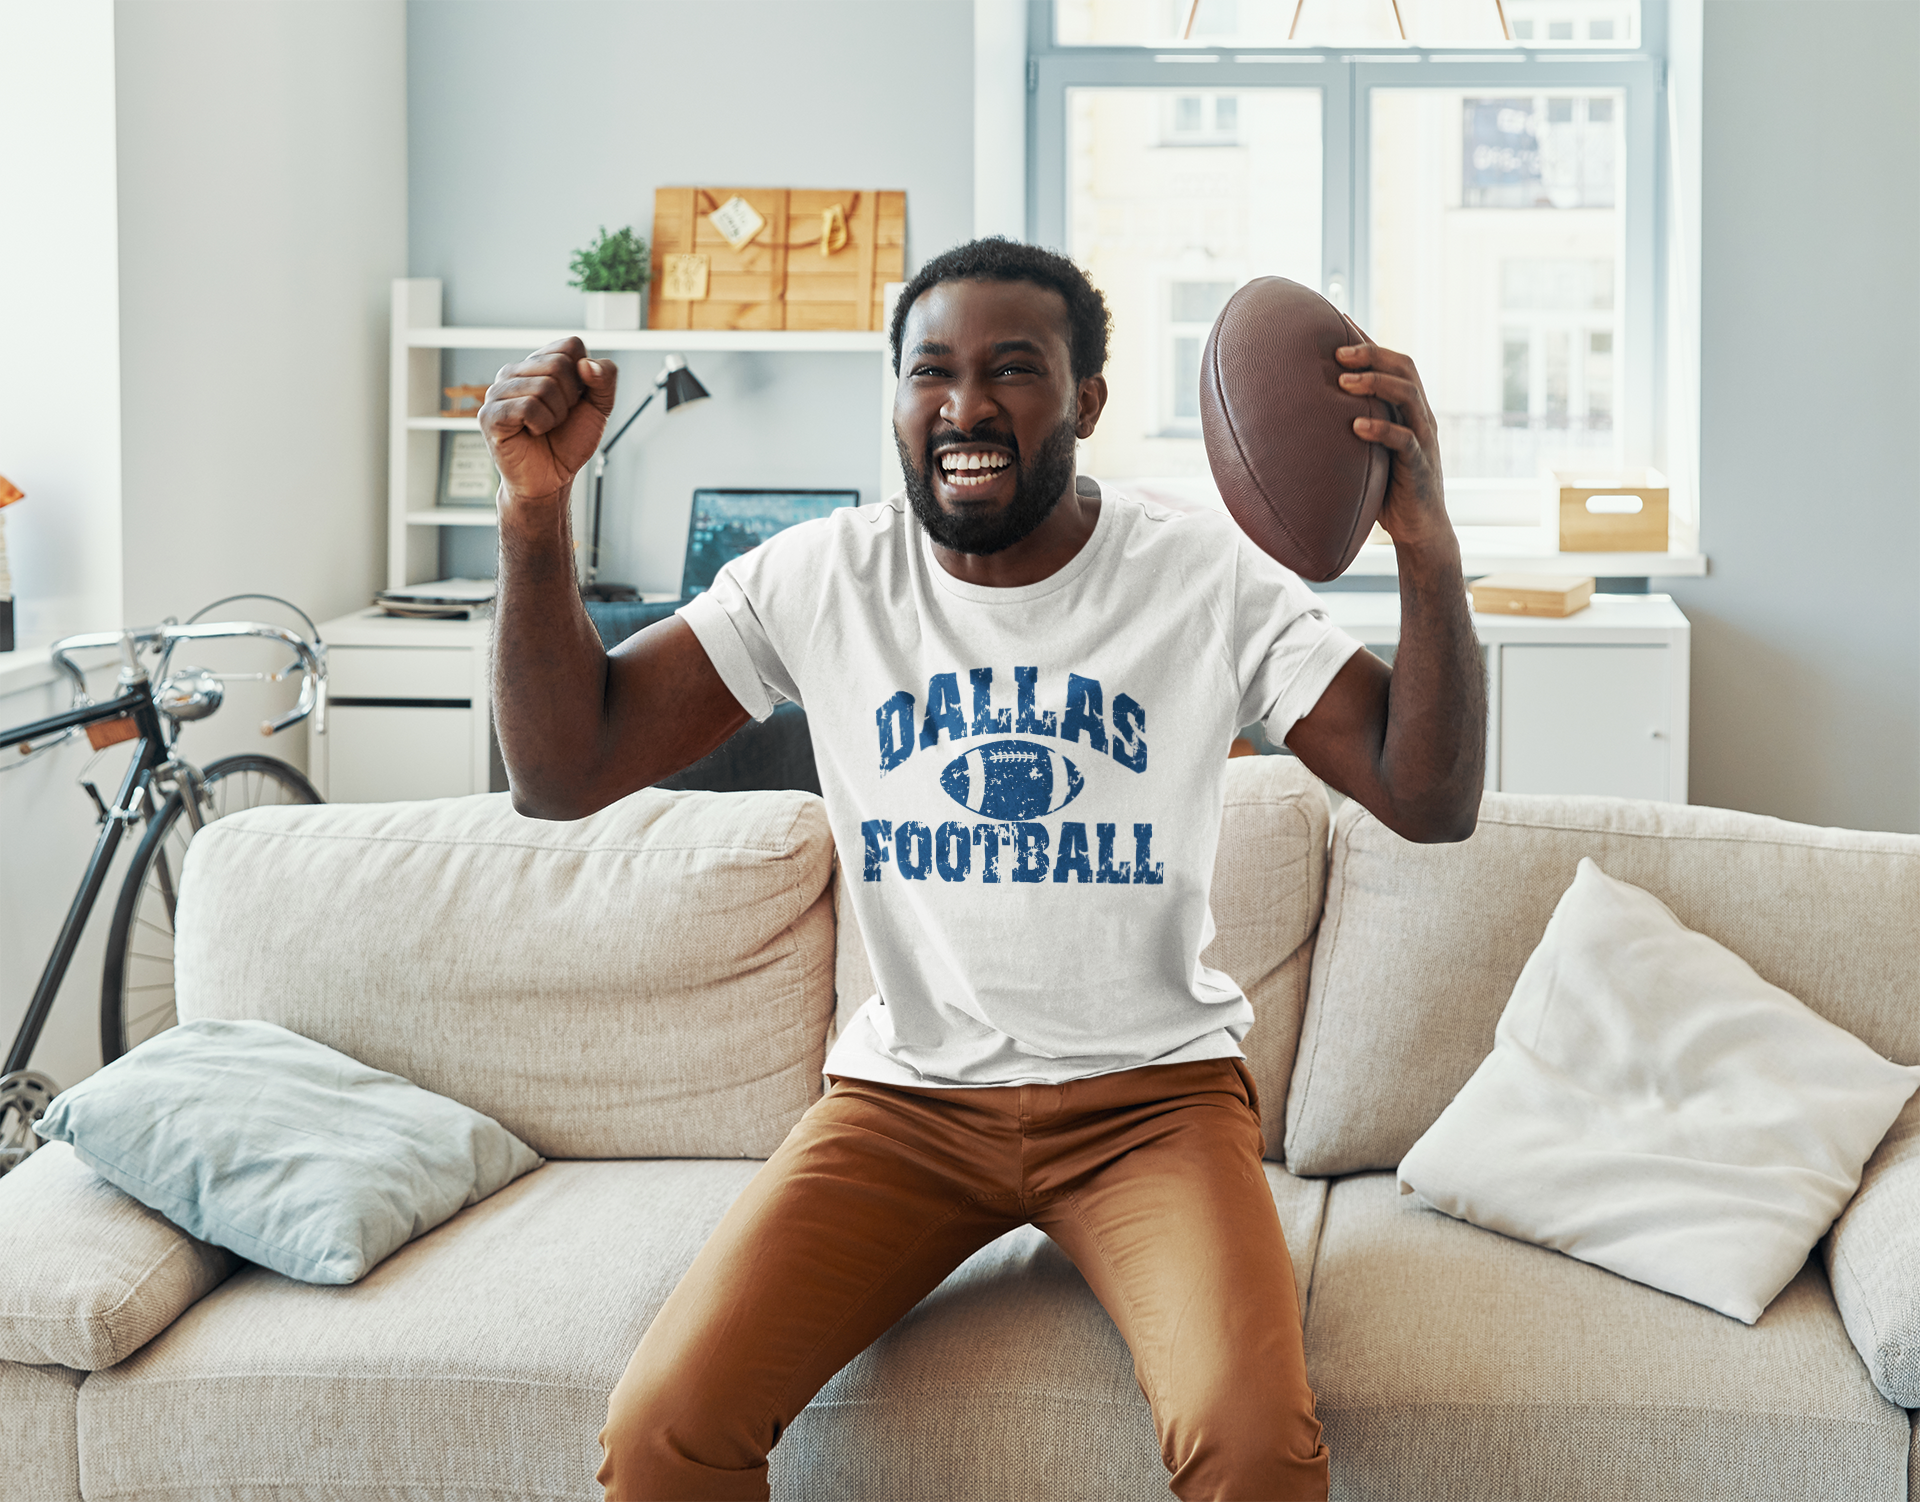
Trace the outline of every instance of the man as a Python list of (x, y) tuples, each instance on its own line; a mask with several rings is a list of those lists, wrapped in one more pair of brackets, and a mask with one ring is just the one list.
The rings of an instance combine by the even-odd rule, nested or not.
[(1455, 539), (1444, 511), (1434, 421), (1410, 360), (1366, 343), (1341, 352), (1343, 386), (1396, 404), (1406, 424), (1356, 420), (1354, 437), (1393, 449), (1393, 477), (1381, 517), (1397, 547), (1404, 624), (1392, 671), (1330, 625), (1302, 585), (1216, 514), (1173, 514), (1075, 476), (1075, 442), (1092, 434), (1106, 400), (1107, 309), (1073, 263), (1040, 249), (989, 239), (942, 254), (905, 287), (892, 328), (905, 497), (789, 529), (734, 563), (680, 613), (605, 653), (577, 598), (565, 500), (614, 406), (615, 372), (570, 338), (500, 372), (481, 414), (503, 478), (495, 674), (499, 736), (518, 809), (539, 818), (578, 818), (691, 763), (783, 698), (806, 706), (829, 815), (879, 988), (828, 1057), (829, 1088), (730, 1210), (648, 1332), (611, 1398), (600, 1477), (610, 1498), (765, 1498), (768, 1450), (821, 1385), (977, 1249), (1016, 1225), (1038, 1224), (1072, 1257), (1129, 1343), (1178, 1497), (1324, 1498), (1328, 1485), (1288, 1254), (1260, 1165), (1259, 1104), (1239, 1047), (1253, 1014), (1231, 979), (1201, 965), (1229, 739), (1258, 718), (1315, 772), (1411, 840), (1460, 840), (1473, 830), (1482, 778), (1484, 691)]

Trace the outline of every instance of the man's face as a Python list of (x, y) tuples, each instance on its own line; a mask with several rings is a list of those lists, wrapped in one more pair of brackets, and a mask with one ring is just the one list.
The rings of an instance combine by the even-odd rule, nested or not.
[(1073, 380), (1066, 303), (1059, 293), (1027, 282), (949, 281), (938, 284), (915, 301), (903, 329), (901, 371), (893, 417), (907, 493), (919, 521), (936, 544), (960, 553), (993, 554), (1022, 540), (1042, 525), (1073, 484), (1075, 439), (1090, 434), (1106, 395), (1104, 379)]

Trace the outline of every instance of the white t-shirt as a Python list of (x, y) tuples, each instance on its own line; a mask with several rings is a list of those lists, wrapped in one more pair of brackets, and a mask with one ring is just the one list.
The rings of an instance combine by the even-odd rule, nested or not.
[(944, 571), (902, 497), (794, 526), (726, 565), (710, 589), (680, 609), (732, 694), (758, 720), (784, 699), (806, 707), (822, 791), (878, 989), (831, 1049), (827, 1072), (912, 1087), (1057, 1083), (1138, 1066), (1237, 1056), (1254, 1014), (1233, 980), (1199, 961), (1214, 932), (1209, 903), (1229, 743), (1241, 726), (1260, 720), (1277, 743), (1311, 707), (1358, 644), (1331, 624), (1298, 578), (1255, 548), (1224, 514), (1172, 512), (1105, 487), (1096, 526), (1080, 553), (1046, 580), (1013, 589), (968, 585)]

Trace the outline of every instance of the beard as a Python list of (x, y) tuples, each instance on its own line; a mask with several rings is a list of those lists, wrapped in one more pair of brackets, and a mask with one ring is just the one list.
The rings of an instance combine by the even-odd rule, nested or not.
[[(1014, 435), (982, 428), (968, 435), (952, 429), (929, 436), (920, 466), (916, 466), (904, 442), (896, 434), (906, 491), (915, 517), (933, 543), (947, 550), (976, 556), (999, 552), (1023, 540), (1041, 526), (1055, 509), (1073, 476), (1076, 439), (1073, 422), (1064, 419), (1028, 461), (1022, 458)], [(1012, 501), (997, 513), (953, 515), (942, 509), (933, 491), (935, 447), (967, 442), (991, 442), (1005, 446), (1013, 455), (1017, 486)]]

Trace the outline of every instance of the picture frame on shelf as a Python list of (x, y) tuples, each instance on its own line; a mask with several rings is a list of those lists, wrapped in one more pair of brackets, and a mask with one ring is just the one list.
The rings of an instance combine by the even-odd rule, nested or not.
[(500, 479), (492, 461), (484, 435), (475, 432), (449, 432), (442, 435), (440, 478), (437, 503), (442, 508), (493, 507)]

